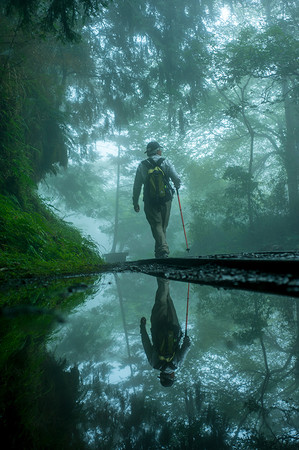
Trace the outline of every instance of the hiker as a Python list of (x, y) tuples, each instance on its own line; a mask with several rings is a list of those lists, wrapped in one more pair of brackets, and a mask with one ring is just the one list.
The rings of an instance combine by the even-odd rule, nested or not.
[(176, 189), (180, 189), (181, 181), (172, 164), (164, 158), (161, 157), (161, 147), (157, 141), (152, 141), (147, 144), (146, 151), (148, 158), (140, 163), (136, 172), (133, 189), (133, 206), (136, 213), (140, 211), (139, 201), (142, 185), (144, 185), (143, 193), (144, 207), (145, 214), (151, 228), (152, 234), (155, 240), (155, 258), (167, 258), (169, 254), (169, 248), (166, 239), (166, 231), (169, 220), (172, 200), (174, 191), (170, 184), (169, 180), (172, 180)]
[(140, 330), (143, 347), (150, 365), (161, 372), (159, 376), (161, 385), (165, 387), (171, 387), (175, 380), (175, 371), (183, 362), (189, 350), (190, 344), (190, 338), (185, 334), (181, 346), (180, 342), (183, 334), (178, 320), (174, 305), (169, 292), (169, 281), (161, 278), (157, 278), (158, 287), (156, 292), (155, 301), (151, 314), (151, 328), (152, 344), (146, 329), (146, 318), (142, 317), (140, 323)]

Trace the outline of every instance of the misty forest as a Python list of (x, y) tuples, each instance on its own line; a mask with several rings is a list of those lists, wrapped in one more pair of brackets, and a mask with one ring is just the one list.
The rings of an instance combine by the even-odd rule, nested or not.
[[(299, 449), (299, 288), (298, 271), (299, 249), (299, 3), (295, 0), (1, 0), (0, 5), (0, 363), (0, 429), (9, 449), (216, 449)], [(166, 242), (160, 247), (141, 191), (137, 206), (136, 185), (142, 161), (160, 156), (167, 168), (173, 192)], [(250, 271), (256, 258), (272, 264), (273, 275)], [(235, 269), (211, 266), (217, 257), (223, 262), (237, 260)], [(251, 266), (237, 266), (248, 254)], [(164, 216), (165, 203), (157, 209)]]

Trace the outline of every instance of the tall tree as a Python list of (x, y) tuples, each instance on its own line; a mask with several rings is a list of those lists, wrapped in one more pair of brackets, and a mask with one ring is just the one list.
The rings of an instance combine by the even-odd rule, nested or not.
[[(254, 78), (257, 85), (264, 86), (263, 105), (268, 105), (268, 111), (276, 104), (280, 105), (283, 119), (282, 131), (280, 135), (276, 132), (266, 128), (261, 133), (264, 137), (269, 136), (268, 141), (271, 146), (280, 147), (283, 166), (286, 172), (289, 198), (289, 209), (291, 220), (297, 223), (299, 211), (299, 201), (298, 184), (299, 180), (298, 151), (298, 138), (299, 134), (298, 123), (298, 72), (299, 42), (295, 30), (292, 15), (285, 6), (284, 2), (275, 2), (275, 12), (283, 17), (269, 23), (264, 29), (251, 27), (243, 30), (235, 41), (228, 43), (225, 49), (226, 59), (226, 78), (231, 86), (235, 86), (243, 79), (249, 76)], [(270, 2), (265, 2), (267, 13)], [(275, 127), (281, 127), (278, 122)], [(242, 115), (242, 109), (238, 112)], [(271, 17), (273, 18), (273, 9)]]

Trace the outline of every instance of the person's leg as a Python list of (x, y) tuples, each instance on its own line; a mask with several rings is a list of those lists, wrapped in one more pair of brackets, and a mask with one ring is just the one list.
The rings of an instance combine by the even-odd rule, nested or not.
[(161, 206), (162, 225), (162, 226), (164, 234), (166, 237), (166, 232), (168, 225), (170, 216), (171, 208), (172, 201), (170, 200), (165, 203), (166, 204)]
[(169, 293), (168, 292), (167, 301), (166, 299), (167, 311), (167, 322), (171, 327), (172, 329), (177, 330), (179, 335), (180, 335), (180, 331), (181, 327), (179, 322), (174, 304), (172, 299)]
[(167, 318), (167, 309), (168, 305), (167, 302), (169, 291), (169, 281), (165, 279), (157, 277), (157, 282), (158, 286), (155, 297), (155, 302), (152, 311), (152, 317), (154, 317), (155, 321), (159, 321), (164, 320)]
[(181, 329), (175, 308), (169, 292), (169, 281), (161, 278), (157, 278), (158, 286), (156, 293), (154, 307), (153, 305), (151, 316), (151, 331), (153, 344), (157, 351), (161, 348), (162, 343), (167, 341), (170, 332), (172, 332), (173, 338), (173, 348), (177, 349), (178, 344), (182, 334)]
[(155, 302), (152, 309), (151, 316), (151, 329), (153, 344), (157, 349), (159, 346), (159, 338), (161, 334), (161, 331), (163, 336), (163, 329), (167, 323), (168, 303), (167, 301), (169, 293), (169, 281), (161, 278), (157, 278), (158, 286), (155, 297)]
[(168, 211), (168, 207), (157, 208), (150, 205), (145, 204), (144, 207), (145, 214), (151, 228), (152, 234), (155, 240), (155, 257), (158, 258), (169, 254), (169, 250), (165, 235), (164, 228), (166, 229), (168, 223), (170, 210)]

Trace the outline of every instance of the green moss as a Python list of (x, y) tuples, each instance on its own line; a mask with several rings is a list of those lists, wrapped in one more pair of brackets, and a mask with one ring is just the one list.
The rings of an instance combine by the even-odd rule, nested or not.
[(0, 281), (10, 278), (31, 277), (59, 274), (91, 273), (98, 270), (103, 263), (97, 249), (96, 244), (82, 236), (80, 232), (55, 216), (46, 206), (36, 199), (31, 204), (25, 211), (13, 196), (0, 195)]

